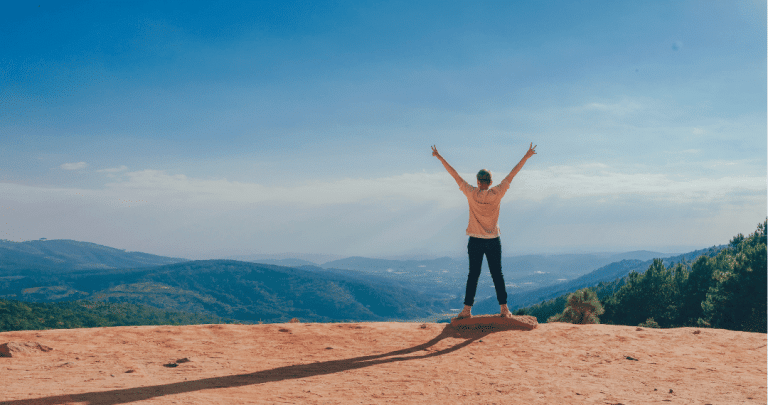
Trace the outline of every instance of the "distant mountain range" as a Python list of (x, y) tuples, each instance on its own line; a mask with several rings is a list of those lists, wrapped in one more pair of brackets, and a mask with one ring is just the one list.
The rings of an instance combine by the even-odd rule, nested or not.
[(290, 263), (294, 263), (290, 265), (300, 265), (304, 264), (313, 265), (320, 265), (327, 262), (343, 258), (345, 256), (326, 254), (313, 254), (291, 253), (282, 253), (278, 254), (261, 254), (239, 255), (224, 257), (222, 259), (236, 260), (241, 261), (264, 263), (269, 264), (288, 265), (290, 264), (281, 264), (277, 262)]
[[(428, 260), (396, 260), (350, 257), (318, 263), (306, 259), (318, 257), (264, 259), (259, 263), (230, 260), (207, 260), (195, 261), (120, 250), (91, 243), (66, 240), (42, 240), (26, 242), (0, 241), (0, 298), (34, 302), (72, 301), (82, 299), (148, 305), (165, 310), (208, 314), (248, 322), (277, 322), (296, 317), (306, 321), (315, 321), (421, 319), (438, 317), (462, 306), (468, 265), (467, 260), (446, 257)], [(511, 308), (526, 306), (581, 288), (615, 280), (633, 271), (643, 272), (654, 258), (666, 258), (665, 263), (696, 259), (697, 255), (712, 253), (710, 249), (674, 256), (656, 252), (641, 251), (616, 254), (525, 255), (503, 258), (503, 267)], [(486, 264), (480, 279), (474, 314), (493, 313), (499, 310)]]
[[(358, 257), (350, 257), (324, 263), (320, 266), (314, 266), (295, 259), (270, 260), (270, 264), (308, 268), (313, 267), (333, 271), (347, 270), (346, 275), (362, 274), (379, 276), (399, 282), (404, 287), (450, 299), (463, 297), (468, 269), (468, 258), (459, 259), (446, 257), (428, 260), (393, 260)], [(672, 255), (657, 252), (643, 251), (637, 251), (618, 254), (583, 254), (531, 255), (504, 257), (502, 262), (504, 275), (509, 293), (520, 293), (570, 281), (608, 264), (625, 260), (648, 260), (667, 257)], [(478, 286), (478, 297), (496, 293), (485, 260), (482, 273)]]
[(127, 252), (123, 250), (87, 242), (82, 242), (71, 240), (43, 240), (20, 242), (0, 240), (0, 275), (17, 271), (31, 269), (58, 272), (67, 272), (73, 270), (130, 268), (146, 267), (183, 262), (187, 259), (166, 257), (138, 252)]

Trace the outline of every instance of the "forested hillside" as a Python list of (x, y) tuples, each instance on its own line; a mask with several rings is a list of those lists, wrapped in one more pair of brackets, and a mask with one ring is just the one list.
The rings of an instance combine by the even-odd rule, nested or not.
[[(768, 300), (766, 259), (766, 221), (758, 225), (757, 230), (746, 238), (741, 234), (734, 237), (726, 247), (713, 257), (703, 255), (691, 262), (686, 261), (667, 267), (662, 260), (656, 260), (643, 272), (633, 271), (627, 276), (610, 283), (601, 283), (593, 287), (606, 311), (600, 318), (600, 323), (668, 327), (697, 326), (766, 333), (766, 307)], [(564, 310), (568, 293), (554, 299), (517, 311), (536, 316), (540, 323)]]
[(352, 279), (338, 273), (307, 270), (226, 260), (208, 260), (187, 262), (151, 268), (79, 271), (60, 274), (27, 271), (22, 274), (0, 278), (0, 296), (18, 300), (44, 302), (87, 299), (93, 301), (149, 305), (164, 310), (213, 315), (249, 322), (284, 322), (296, 317), (302, 320), (323, 322), (348, 320), (375, 321), (424, 317), (446, 309), (445, 301), (407, 289), (387, 280), (371, 276)]
[[(570, 293), (586, 287), (594, 287), (604, 283), (612, 283), (616, 280), (626, 276), (632, 272), (642, 272), (650, 266), (653, 260), (624, 259), (604, 266), (585, 274), (570, 280), (526, 291), (517, 291), (513, 289), (508, 289), (508, 304), (510, 308), (522, 308), (539, 303), (555, 300), (559, 302), (565, 302), (565, 298)], [(662, 260), (667, 266), (693, 260), (703, 255), (713, 257), (725, 246), (715, 246), (710, 248), (664, 258)], [(487, 298), (481, 299), (479, 294), (472, 312), (480, 314), (498, 312), (499, 306), (494, 292)], [(508, 276), (505, 272), (505, 281)]]
[(0, 332), (19, 330), (63, 329), (87, 327), (99, 327), (145, 325), (176, 325), (199, 324), (230, 323), (234, 321), (214, 316), (205, 314), (196, 314), (164, 311), (153, 307), (124, 303), (115, 304), (100, 302), (77, 301), (73, 302), (47, 303), (33, 303), (10, 300), (0, 299)]

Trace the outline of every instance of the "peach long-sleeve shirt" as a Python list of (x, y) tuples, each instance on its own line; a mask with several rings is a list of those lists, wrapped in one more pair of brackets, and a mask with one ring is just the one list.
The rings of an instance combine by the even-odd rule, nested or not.
[(507, 180), (506, 177), (501, 183), (486, 190), (480, 190), (479, 188), (472, 186), (462, 179), (461, 182), (457, 181), (461, 190), (468, 199), (469, 207), (469, 221), (466, 234), (473, 237), (489, 239), (499, 237), (500, 235), (500, 229), (498, 225), (498, 220), (500, 209), (500, 203), (502, 198), (506, 193), (510, 186), (511, 179)]

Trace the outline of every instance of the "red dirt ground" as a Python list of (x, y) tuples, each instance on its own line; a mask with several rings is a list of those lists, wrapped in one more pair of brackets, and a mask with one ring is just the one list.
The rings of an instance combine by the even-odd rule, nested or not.
[(0, 405), (61, 404), (301, 404), (368, 404), (372, 403), (427, 404), (553, 404), (558, 403), (643, 404), (654, 403), (697, 404), (766, 403), (766, 334), (695, 328), (655, 329), (606, 325), (541, 324), (535, 330), (460, 331), (447, 324), (389, 323), (315, 324), (291, 323), (284, 324), (234, 325), (154, 326), (11, 332), (0, 333), (0, 343), (33, 341), (54, 349), (48, 352), (35, 352), (11, 358), (0, 358)]

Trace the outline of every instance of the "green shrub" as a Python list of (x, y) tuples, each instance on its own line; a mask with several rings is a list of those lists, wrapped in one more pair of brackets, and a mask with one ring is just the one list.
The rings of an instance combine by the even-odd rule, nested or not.
[(654, 328), (660, 328), (659, 324), (651, 317), (652, 318), (648, 318), (645, 322), (641, 323), (638, 325), (639, 327)]
[(598, 316), (605, 312), (596, 294), (593, 290), (587, 288), (579, 290), (569, 295), (565, 309), (561, 314), (550, 317), (547, 322), (564, 322), (578, 324), (600, 324)]

